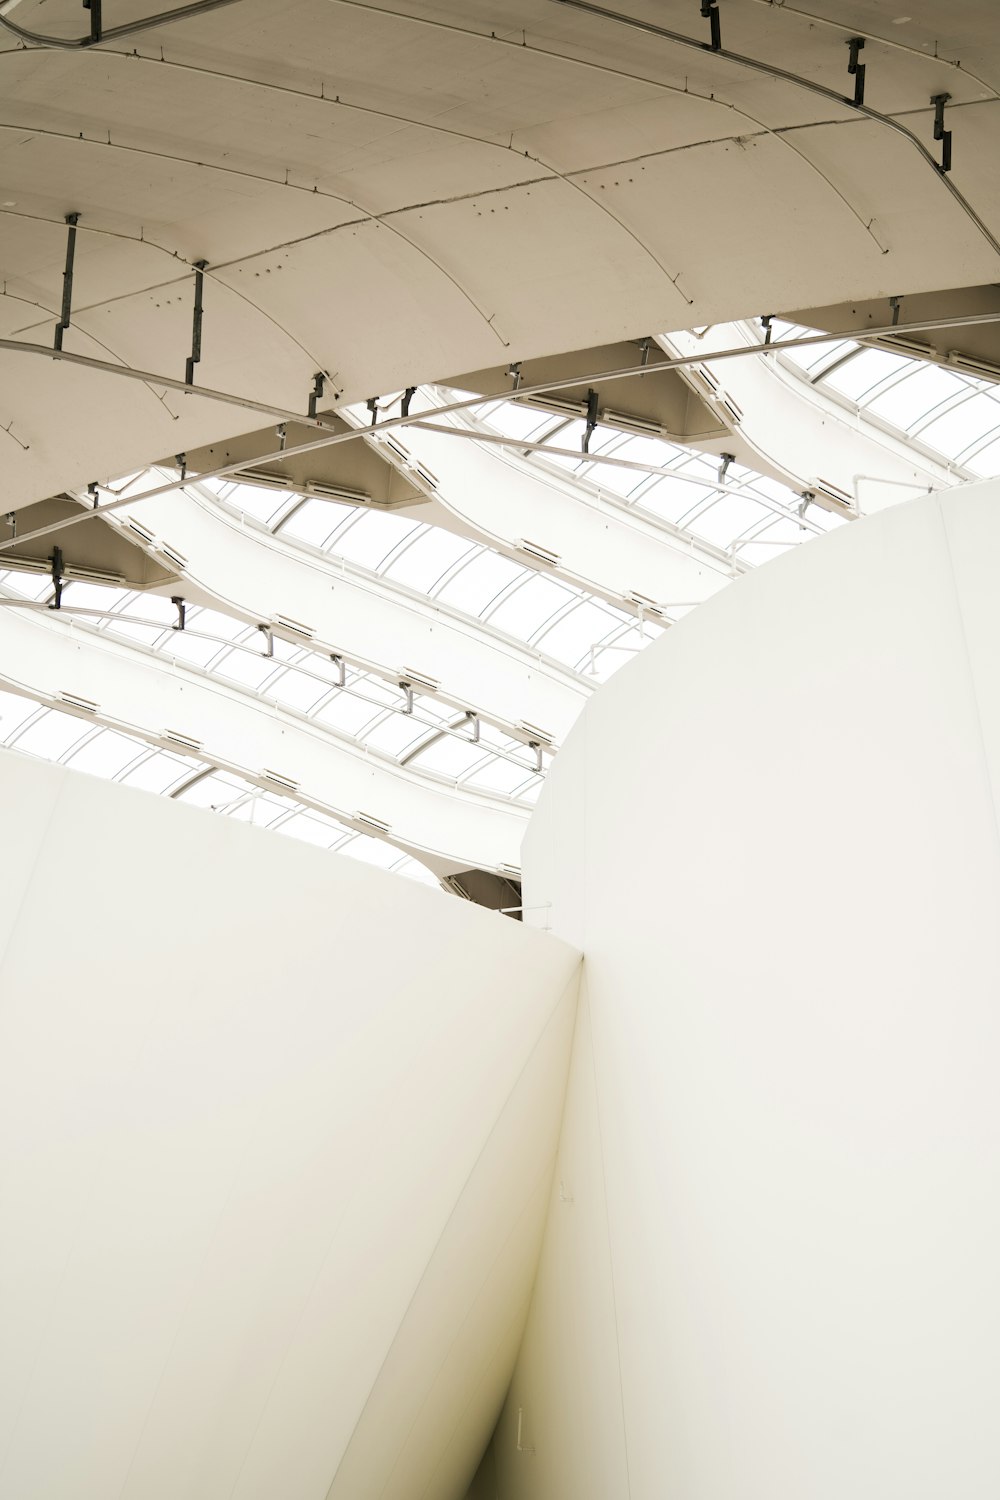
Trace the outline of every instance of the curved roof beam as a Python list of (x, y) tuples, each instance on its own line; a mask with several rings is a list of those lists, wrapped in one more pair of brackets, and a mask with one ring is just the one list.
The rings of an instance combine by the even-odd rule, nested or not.
[(284, 792), (354, 830), (384, 839), (443, 877), (475, 865), (499, 871), (516, 869), (527, 814), (497, 799), (451, 786), (435, 787), (429, 779), (352, 744), (305, 717), (205, 673), (86, 629), (70, 626), (72, 648), (68, 652), (67, 625), (29, 607), (0, 607), (0, 686), (153, 744), (191, 755), (200, 762), (231, 771), (258, 786)]
[(747, 324), (725, 324), (707, 329), (700, 337), (688, 332), (673, 333), (657, 340), (668, 353), (702, 353), (702, 366), (685, 366), (685, 375), (702, 395), (708, 390), (749, 452), (749, 463), (801, 492), (813, 494), (819, 504), (839, 514), (864, 514), (957, 482), (954, 471), (851, 411), (786, 369), (779, 359), (754, 358), (713, 363), (713, 350), (732, 347), (741, 340), (749, 347), (758, 343), (758, 331)]
[[(434, 379), (495, 360), (499, 342), (515, 361), (578, 345), (584, 308), (587, 342), (884, 292), (887, 280), (914, 290), (935, 288), (945, 263), (979, 284), (996, 278), (997, 242), (979, 207), (988, 204), (992, 153), (984, 143), (996, 102), (961, 93), (961, 194), (902, 116), (928, 110), (924, 65), (901, 51), (878, 56), (894, 113), (855, 109), (842, 98), (843, 48), (802, 21), (768, 29), (766, 62), (752, 56), (756, 11), (731, 23), (746, 44), (740, 53), (706, 51), (699, 39), (666, 31), (663, 49), (639, 42), (618, 12), (484, 0), (470, 28), (466, 4), (442, 0), (430, 31), (429, 19), (367, 5), (299, 6), (282, 16), (281, 70), (274, 64), (274, 6), (243, 0), (238, 30), (210, 12), (148, 35), (152, 57), (164, 45), (164, 70), (89, 46), (72, 52), (6, 51), (5, 121), (25, 142), (4, 158), (3, 202), (17, 205), (0, 263), (10, 297), (59, 306), (63, 225), (51, 221), (53, 202), (80, 214), (81, 235), (100, 230), (79, 262), (68, 353), (99, 339), (132, 371), (178, 376), (191, 341), (192, 265), (207, 261), (202, 385), (271, 411), (303, 411), (317, 371), (348, 401)], [(24, 370), (5, 349), (0, 366), (7, 379), (1, 425), (11, 428), (8, 489), (29, 501), (218, 437), (218, 412), (204, 397), (113, 393), (110, 371), (43, 364)], [(265, 112), (232, 103), (233, 73), (270, 85), (291, 80)], [(437, 131), (431, 100), (448, 88), (464, 138)], [(13, 341), (41, 340), (43, 324), (7, 326)], [(739, 261), (717, 223), (742, 224)], [(777, 80), (765, 106), (754, 102), (757, 74)], [(377, 305), (392, 340), (371, 337), (371, 308)], [(487, 104), (474, 82), (488, 65), (496, 85)], [(868, 233), (874, 200), (885, 258)], [(316, 59), (345, 60), (334, 82)], [(599, 105), (579, 81), (602, 77)], [(800, 76), (803, 55), (825, 82)], [(414, 101), (414, 67), (427, 84)], [(503, 32), (523, 22), (518, 45)], [(918, 237), (911, 224), (929, 206)]]
[[(634, 614), (637, 597), (664, 609), (699, 603), (724, 587), (733, 577), (733, 561), (720, 550), (673, 532), (661, 523), (608, 500), (594, 488), (523, 458), (513, 443), (499, 446), (467, 416), (464, 427), (456, 414), (452, 432), (437, 423), (413, 422), (405, 433), (379, 445), (389, 462), (405, 471), (432, 474), (437, 503), (497, 549), (523, 563), (539, 567)], [(424, 393), (432, 403), (427, 417), (449, 405), (433, 392)], [(452, 425), (444, 414), (442, 424)]]
[[(178, 579), (169, 589), (252, 624), (272, 625), (275, 634), (326, 658), (335, 656), (398, 687), (403, 681), (463, 714), (470, 714), (528, 746), (538, 736), (523, 723), (544, 728), (546, 740), (562, 741), (589, 696), (591, 685), (585, 678), (484, 623), (342, 560), (277, 535), (222, 503), (204, 489), (191, 482), (184, 489), (146, 501), (137, 493), (133, 519), (149, 552), (172, 561)], [(125, 535), (137, 535), (127, 509), (112, 518)]]

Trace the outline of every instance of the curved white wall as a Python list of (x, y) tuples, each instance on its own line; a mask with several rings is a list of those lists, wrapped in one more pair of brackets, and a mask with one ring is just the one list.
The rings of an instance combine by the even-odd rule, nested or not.
[(0, 1494), (24, 1500), (324, 1500), (416, 1496), (453, 1500), (464, 1493), (495, 1423), (520, 1339), (542, 1233), (573, 1024), (577, 955), (558, 940), (347, 859), (209, 814), (6, 753), (0, 755), (0, 1215)]
[(588, 705), (556, 764), (527, 835), (525, 899), (585, 952), (585, 991), (546, 1239), (525, 1340), (495, 1444), (502, 1499), (867, 1500), (995, 1497), (1000, 1481), (1000, 1282), (1000, 928), (1000, 852), (996, 796), (1000, 781), (1000, 603), (994, 571), (1000, 543), (1000, 484), (993, 482), (896, 508), (837, 533), (734, 584), (614, 677)]

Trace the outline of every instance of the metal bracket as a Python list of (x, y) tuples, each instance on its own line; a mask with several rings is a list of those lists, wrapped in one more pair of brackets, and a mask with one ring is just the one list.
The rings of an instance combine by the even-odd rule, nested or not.
[(889, 297), (889, 305), (891, 309), (891, 325), (894, 327), (898, 325), (901, 305), (903, 299), (901, 295)]
[(517, 390), (521, 382), (522, 367), (520, 362), (509, 364), (505, 373), (513, 378), (513, 390)]
[(471, 743), (476, 744), (480, 743), (480, 721), (478, 715), (471, 711), (466, 711), (466, 718), (472, 723), (472, 730)]
[(180, 472), (180, 476), (182, 481), (186, 479), (187, 471), (187, 457), (185, 452), (175, 453), (175, 460), (178, 465)]
[(718, 0), (701, 0), (700, 15), (710, 21), (710, 42), (706, 44), (707, 49), (715, 51), (721, 50), (721, 33), (720, 14), (718, 8)]
[(99, 505), (99, 495), (98, 484), (95, 480), (87, 484), (87, 492), (91, 499), (93, 509), (97, 509)]
[(770, 344), (772, 337), (772, 327), (773, 315), (762, 315), (761, 322), (764, 333), (764, 344)]
[(52, 610), (59, 610), (61, 606), (62, 595), (64, 586), (63, 561), (63, 555), (61, 550), (58, 546), (54, 546), (51, 558), (51, 577), (55, 592), (53, 602), (47, 607)]
[(264, 624), (261, 624), (256, 628), (265, 635), (265, 649), (263, 655), (268, 658), (274, 657), (274, 639), (273, 632), (269, 626)]
[(720, 485), (724, 483), (729, 469), (731, 465), (735, 460), (736, 455), (723, 451), (720, 455), (721, 461), (717, 477), (717, 481)]
[(205, 259), (195, 262), (195, 289), (193, 315), (192, 342), (191, 354), (186, 362), (185, 377), (185, 384), (191, 386), (194, 382), (194, 368), (201, 358), (201, 338), (202, 332), (204, 271), (208, 263)]
[(404, 692), (406, 703), (403, 713), (408, 715), (412, 715), (414, 707), (414, 694), (412, 685), (407, 680), (401, 680), (398, 685)]
[(339, 669), (339, 679), (335, 686), (341, 688), (345, 687), (346, 682), (346, 664), (344, 658), (340, 655), (332, 652), (330, 659)]
[(587, 409), (586, 426), (581, 445), (583, 453), (589, 453), (590, 441), (598, 422), (598, 392), (591, 387), (587, 393)]
[(864, 100), (866, 65), (859, 62), (859, 52), (865, 47), (865, 39), (860, 37), (853, 37), (847, 41), (850, 51), (848, 67), (848, 73), (854, 77), (854, 94), (853, 103), (855, 107), (862, 107)]
[(317, 372), (313, 378), (313, 387), (308, 400), (308, 414), (311, 420), (317, 417), (317, 402), (323, 396), (325, 385), (325, 378), (323, 372)]
[(102, 0), (82, 0), (84, 8), (90, 11), (90, 44), (99, 43), (102, 39), (102, 17), (101, 12)]
[(529, 741), (529, 747), (536, 752), (536, 771), (540, 773), (543, 769), (542, 752), (542, 748), (540, 742), (536, 741)]
[(417, 389), (414, 385), (405, 389), (401, 402), (401, 415), (406, 418), (409, 414), (411, 401)]
[(81, 215), (75, 212), (65, 216), (65, 222), (68, 228), (60, 322), (56, 325), (54, 339), (54, 348), (60, 351), (63, 347), (63, 332), (70, 327), (76, 236), (76, 228)]
[(176, 622), (172, 628), (178, 631), (183, 631), (186, 627), (186, 602), (181, 596), (171, 596), (171, 602), (176, 608), (178, 613), (178, 617)]
[(373, 427), (377, 424), (379, 407), (378, 406), (378, 397), (372, 397), (367, 399), (366, 406), (371, 415), (371, 426)]
[(943, 93), (931, 97), (930, 101), (935, 107), (935, 113), (933, 135), (934, 139), (942, 143), (942, 160), (938, 169), (942, 174), (951, 171), (952, 161), (952, 131), (944, 129), (944, 106), (951, 98), (951, 94)]

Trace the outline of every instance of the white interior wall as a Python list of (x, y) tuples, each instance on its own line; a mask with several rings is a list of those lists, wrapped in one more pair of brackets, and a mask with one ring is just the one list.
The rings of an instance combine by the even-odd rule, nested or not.
[[(1000, 485), (993, 482), (902, 506), (839, 532), (734, 584), (624, 669), (592, 700), (560, 755), (532, 823), (525, 852), (525, 904), (584, 950), (586, 985), (546, 1239), (526, 1336), (495, 1442), (502, 1500), (664, 1500), (841, 1500), (845, 1497), (993, 1497), (1000, 1479), (1000, 1442), (993, 1413), (1000, 1390), (1000, 1197), (996, 1190), (1000, 1129), (1000, 933), (1000, 857), (995, 790), (1000, 783), (1000, 610), (993, 576), (1000, 535)], [(518, 1412), (528, 1451), (516, 1451)]]
[(4, 752), (0, 759), (0, 1197), (0, 1494), (21, 1499), (253, 1500), (463, 1495), (493, 1428), (518, 1346), (537, 1259), (573, 1028), (578, 955), (560, 941), (342, 857), (193, 809)]

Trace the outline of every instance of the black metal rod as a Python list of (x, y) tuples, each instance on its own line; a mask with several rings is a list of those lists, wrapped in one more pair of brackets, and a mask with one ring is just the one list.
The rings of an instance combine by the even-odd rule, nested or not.
[(203, 310), (203, 295), (204, 271), (208, 263), (205, 259), (195, 263), (195, 291), (193, 315), (192, 344), (191, 354), (186, 363), (185, 384), (190, 385), (194, 383), (194, 368), (201, 358), (201, 345)]
[(181, 596), (171, 596), (171, 602), (176, 607), (178, 614), (177, 622), (172, 628), (178, 631), (184, 631), (186, 627), (186, 602)]
[(70, 327), (71, 321), (72, 297), (76, 236), (76, 229), (80, 216), (78, 212), (66, 215), (65, 221), (68, 227), (65, 267), (63, 275), (63, 288), (60, 320), (55, 329), (54, 348), (60, 351), (63, 347), (63, 332)]
[(101, 12), (102, 0), (83, 0), (83, 6), (90, 11), (90, 44), (99, 43), (102, 39), (102, 16)]
[(938, 170), (943, 173), (951, 171), (952, 161), (952, 131), (944, 129), (944, 107), (951, 97), (947, 92), (931, 97), (930, 101), (935, 107), (935, 114), (933, 135), (935, 140), (940, 141), (942, 146), (942, 160)]
[(53, 610), (60, 610), (63, 590), (63, 556), (60, 546), (54, 545), (51, 560), (51, 576), (54, 589), (54, 600), (48, 607)]
[(586, 426), (581, 445), (583, 453), (589, 453), (590, 441), (598, 422), (598, 392), (592, 388), (587, 392), (587, 411)]
[(721, 28), (720, 13), (718, 9), (717, 0), (701, 0), (701, 16), (710, 20), (710, 50), (717, 51), (721, 50)]
[(317, 372), (313, 379), (313, 389), (309, 396), (308, 407), (308, 414), (311, 420), (317, 417), (317, 402), (324, 395), (325, 379), (323, 372)]
[(409, 415), (411, 402), (414, 395), (418, 387), (412, 386), (405, 389), (401, 404), (401, 415), (405, 417)]
[(847, 44), (850, 50), (848, 73), (854, 76), (855, 86), (853, 103), (855, 107), (861, 107), (864, 102), (864, 96), (866, 65), (859, 62), (859, 51), (865, 47), (865, 38), (855, 37), (848, 40)]

